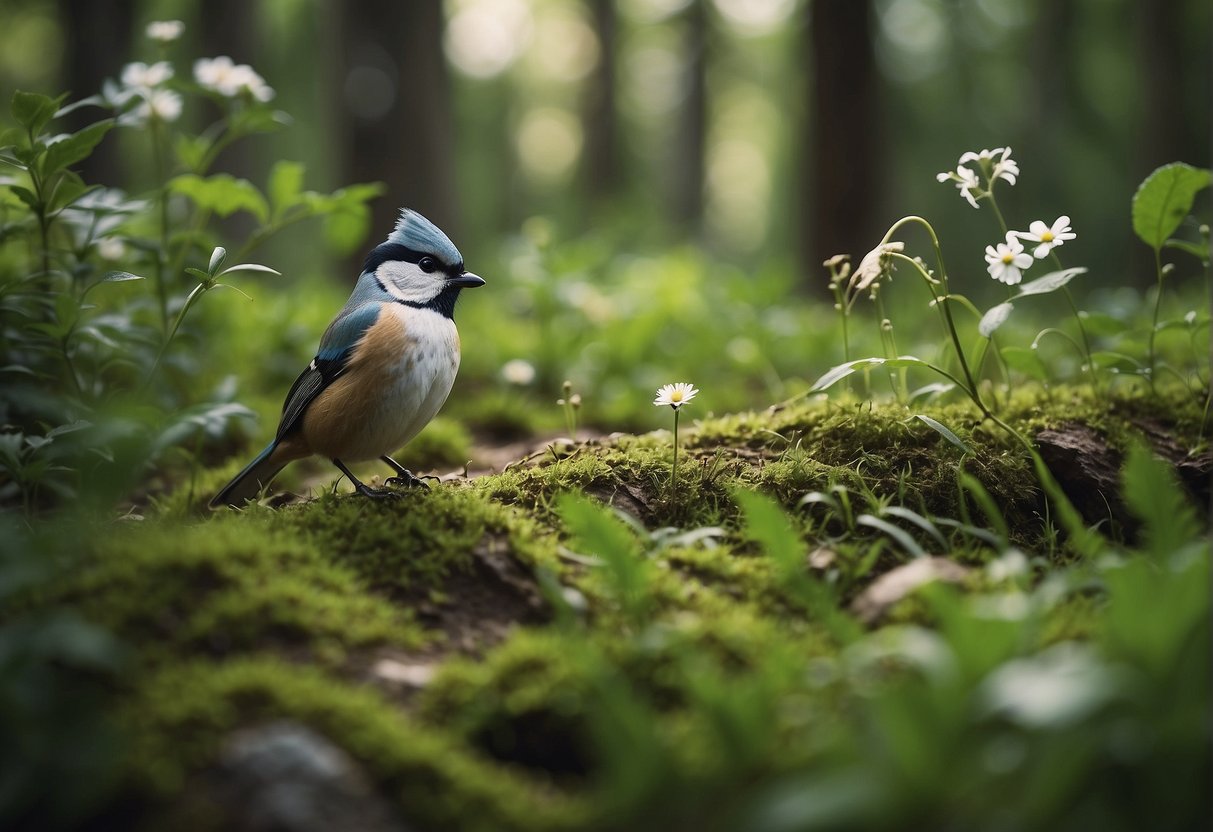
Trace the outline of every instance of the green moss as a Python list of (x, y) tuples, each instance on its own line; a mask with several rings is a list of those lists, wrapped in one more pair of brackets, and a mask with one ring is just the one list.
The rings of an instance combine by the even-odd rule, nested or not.
[(371, 689), (357, 689), (310, 668), (287, 664), (274, 658), (253, 657), (225, 663), (196, 662), (172, 667), (148, 679), (121, 714), (132, 742), (127, 762), (132, 786), (167, 797), (179, 792), (190, 774), (201, 770), (212, 760), (223, 738), (234, 729), (269, 719), (295, 719), (311, 727), (346, 749), (366, 770), (373, 782), (397, 807), (406, 820), (421, 827), (457, 830), (550, 830), (582, 827), (588, 812), (583, 804), (468, 754), (457, 743), (407, 717)]
[(278, 644), (285, 648), (309, 648), (333, 656), (335, 646), (353, 647), (379, 643), (416, 648), (424, 638), (408, 610), (395, 607), (367, 593), (365, 586), (352, 570), (324, 559), (313, 545), (289, 533), (269, 530), (250, 518), (230, 517), (191, 527), (156, 526), (126, 531), (107, 539), (85, 568), (65, 581), (58, 590), (59, 598), (77, 603), (83, 614), (137, 644), (143, 654), (157, 661), (198, 652), (224, 655)]

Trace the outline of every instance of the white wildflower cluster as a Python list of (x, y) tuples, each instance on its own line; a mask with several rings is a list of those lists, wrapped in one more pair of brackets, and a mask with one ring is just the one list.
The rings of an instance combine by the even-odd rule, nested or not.
[(992, 190), (994, 183), (1001, 179), (1014, 186), (1019, 174), (1018, 164), (1010, 157), (1011, 147), (984, 149), (979, 152), (967, 151), (960, 157), (956, 169), (939, 173), (935, 178), (940, 182), (953, 182), (964, 199), (975, 208), (979, 208), (977, 200), (988, 195)]
[(235, 64), (229, 56), (214, 57), (197, 60), (194, 65), (194, 77), (198, 84), (204, 88), (229, 98), (247, 94), (254, 100), (261, 102), (268, 102), (274, 97), (275, 92), (256, 71), (246, 64)]
[[(994, 279), (1009, 285), (1021, 283), (1023, 272), (1033, 264), (1034, 260), (1048, 257), (1052, 250), (1077, 237), (1070, 227), (1070, 218), (1063, 215), (1050, 224), (1038, 219), (1030, 223), (1028, 232), (1008, 231), (1004, 242), (986, 247), (985, 259), (988, 265), (987, 270)], [(1027, 253), (1021, 239), (1036, 244), (1031, 253)]]
[(142, 62), (134, 62), (126, 65), (120, 74), (121, 87), (110, 92), (109, 96), (115, 105), (122, 106), (133, 99), (142, 99), (141, 103), (128, 115), (132, 124), (144, 124), (151, 120), (167, 123), (177, 120), (182, 113), (183, 101), (181, 95), (163, 86), (175, 76), (172, 66), (166, 60), (148, 65)]

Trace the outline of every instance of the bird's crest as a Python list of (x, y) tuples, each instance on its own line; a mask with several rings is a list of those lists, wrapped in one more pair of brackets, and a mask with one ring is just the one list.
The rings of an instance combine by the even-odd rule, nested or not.
[(387, 242), (402, 245), (415, 251), (434, 254), (443, 260), (446, 265), (456, 265), (464, 262), (461, 253), (443, 232), (422, 215), (408, 208), (404, 208), (394, 230), (388, 237)]

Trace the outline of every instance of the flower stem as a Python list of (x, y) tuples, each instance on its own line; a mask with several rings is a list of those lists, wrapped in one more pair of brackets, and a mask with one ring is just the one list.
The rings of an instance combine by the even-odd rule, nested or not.
[(1152, 323), (1148, 343), (1148, 353), (1149, 381), (1152, 391), (1155, 386), (1155, 370), (1156, 362), (1155, 341), (1158, 325), (1163, 287), (1163, 277), (1160, 248), (1154, 248), (1154, 254), (1157, 283), (1157, 289), (1153, 313)]
[(671, 478), (670, 495), (671, 503), (676, 505), (677, 495), (678, 442), (678, 434), (680, 409), (675, 406), (674, 411), (673, 442), (673, 457)]

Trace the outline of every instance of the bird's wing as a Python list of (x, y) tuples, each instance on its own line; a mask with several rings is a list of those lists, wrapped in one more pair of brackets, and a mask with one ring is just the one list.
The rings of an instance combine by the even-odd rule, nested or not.
[(292, 386), (285, 400), (276, 439), (280, 440), (297, 426), (308, 406), (322, 391), (345, 372), (355, 348), (365, 333), (376, 321), (380, 313), (382, 303), (366, 303), (343, 312), (336, 318), (323, 335), (317, 355), (309, 365), (298, 377)]

